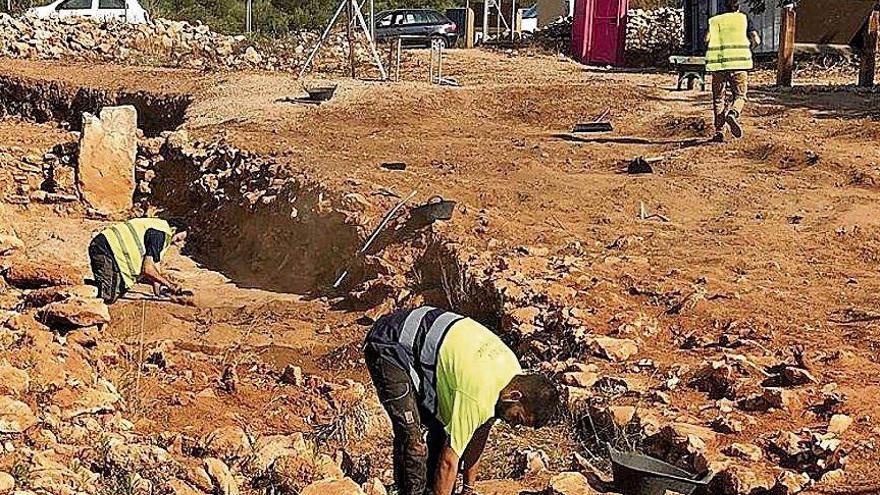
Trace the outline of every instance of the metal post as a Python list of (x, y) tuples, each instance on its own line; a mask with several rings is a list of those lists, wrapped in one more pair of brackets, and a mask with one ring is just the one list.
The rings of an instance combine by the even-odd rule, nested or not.
[(496, 30), (496, 35), (500, 42), (501, 36), (501, 30), (502, 10), (500, 4), (500, 0), (494, 0), (495, 5), (497, 13), (496, 22), (497, 23)]
[(492, 0), (484, 0), (483, 19), (482, 43), (485, 44), (488, 37), (489, 21), (489, 4)]
[(433, 43), (431, 46), (430, 52), (429, 73), (429, 83), (433, 84), (434, 79), (433, 75), (434, 65), (434, 56), (435, 48)]
[(796, 12), (792, 4), (781, 9), (782, 17), (780, 35), (777, 68), (777, 86), (791, 87), (792, 85), (794, 58), (795, 32), (796, 26)]
[(873, 10), (868, 21), (868, 27), (864, 42), (859, 79), (859, 86), (866, 87), (873, 87), (875, 82), (876, 70), (876, 56), (878, 41), (878, 31), (880, 31), (880, 12)]
[(252, 0), (246, 0), (246, 33), (252, 33)]
[(464, 48), (471, 48), (473, 41), (470, 37), (472, 34), (468, 29), (468, 16), (470, 8), (470, 0), (466, 0), (465, 4), (464, 19), (464, 25), (459, 28), (464, 33), (465, 41)]
[(398, 36), (396, 46), (396, 59), (395, 76), (395, 80), (398, 81), (400, 80), (400, 72), (401, 52), (402, 42), (400, 37)]
[(438, 54), (438, 63), (437, 78), (437, 82), (438, 84), (442, 84), (442, 68), (443, 50), (442, 46), (438, 46), (437, 50)]
[(514, 39), (514, 35), (516, 24), (517, 15), (516, 10), (516, 0), (511, 0), (512, 5), (511, 6), (511, 11), (510, 38), (512, 42)]
[(347, 6), (346, 35), (349, 46), (349, 52), (350, 74), (352, 79), (356, 78), (356, 65), (355, 56), (354, 39), (352, 29), (352, 24), (354, 20), (354, 0), (346, 0)]
[(369, 0), (369, 16), (370, 20), (369, 27), (370, 38), (375, 40), (375, 19), (374, 4), (374, 0)]

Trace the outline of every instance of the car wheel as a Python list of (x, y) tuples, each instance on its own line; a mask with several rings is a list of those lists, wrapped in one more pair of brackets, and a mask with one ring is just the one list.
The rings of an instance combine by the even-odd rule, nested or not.
[(442, 37), (436, 36), (431, 38), (431, 48), (438, 50), (447, 48), (447, 41)]

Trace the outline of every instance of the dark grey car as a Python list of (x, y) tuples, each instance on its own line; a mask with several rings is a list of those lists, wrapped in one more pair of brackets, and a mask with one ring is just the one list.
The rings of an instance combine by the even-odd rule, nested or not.
[(458, 26), (442, 13), (427, 9), (399, 9), (380, 12), (376, 17), (375, 33), (377, 41), (392, 40), (400, 36), (405, 44), (423, 44), (429, 46), (437, 46), (448, 47), (454, 45), (458, 37)]

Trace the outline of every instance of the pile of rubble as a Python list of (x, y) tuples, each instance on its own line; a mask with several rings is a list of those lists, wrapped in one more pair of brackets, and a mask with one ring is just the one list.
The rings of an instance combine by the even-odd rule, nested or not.
[[(633, 65), (665, 64), (669, 55), (677, 51), (682, 46), (684, 39), (684, 11), (680, 8), (660, 8), (652, 10), (635, 9), (628, 11), (626, 38), (625, 42), (627, 62)], [(567, 52), (571, 49), (569, 45), (572, 35), (573, 17), (560, 17), (549, 24), (538, 29), (534, 35), (535, 41), (546, 48)]]
[(632, 64), (640, 63), (645, 64), (665, 63), (668, 57), (680, 49), (684, 41), (684, 9), (667, 7), (651, 10), (633, 9), (628, 12), (628, 16), (626, 40), (626, 50), (628, 62)]
[(537, 43), (545, 48), (566, 53), (570, 52), (570, 43), (572, 32), (573, 18), (569, 16), (567, 17), (559, 17), (545, 26), (538, 28), (534, 33), (534, 39)]
[[(32, 15), (16, 17), (3, 13), (0, 17), (0, 56), (25, 59), (59, 59), (113, 62), (213, 70), (263, 69), (270, 70), (292, 70), (300, 66), (318, 37), (317, 33), (306, 31), (295, 33), (261, 50), (244, 36), (228, 36), (214, 32), (205, 24), (156, 19), (144, 24), (132, 24), (113, 20), (101, 21), (78, 17), (56, 18), (38, 18)], [(348, 46), (344, 33), (333, 33), (326, 42), (318, 59), (319, 66), (342, 66), (346, 63)], [(358, 60), (368, 60), (368, 52), (360, 41), (355, 47)]]

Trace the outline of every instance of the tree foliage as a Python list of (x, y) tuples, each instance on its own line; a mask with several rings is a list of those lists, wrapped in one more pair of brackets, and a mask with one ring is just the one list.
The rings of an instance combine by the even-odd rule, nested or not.
[[(282, 36), (288, 32), (304, 29), (322, 29), (341, 0), (253, 0), (253, 29), (260, 34), (270, 36)], [(199, 20), (211, 26), (215, 30), (231, 34), (244, 32), (246, 9), (246, 0), (142, 0), (153, 17), (162, 17), (171, 19), (192, 21)], [(375, 12), (390, 8), (411, 7), (422, 7), (444, 9), (455, 5), (455, 0), (375, 0)], [(367, 3), (362, 6), (366, 15)]]

